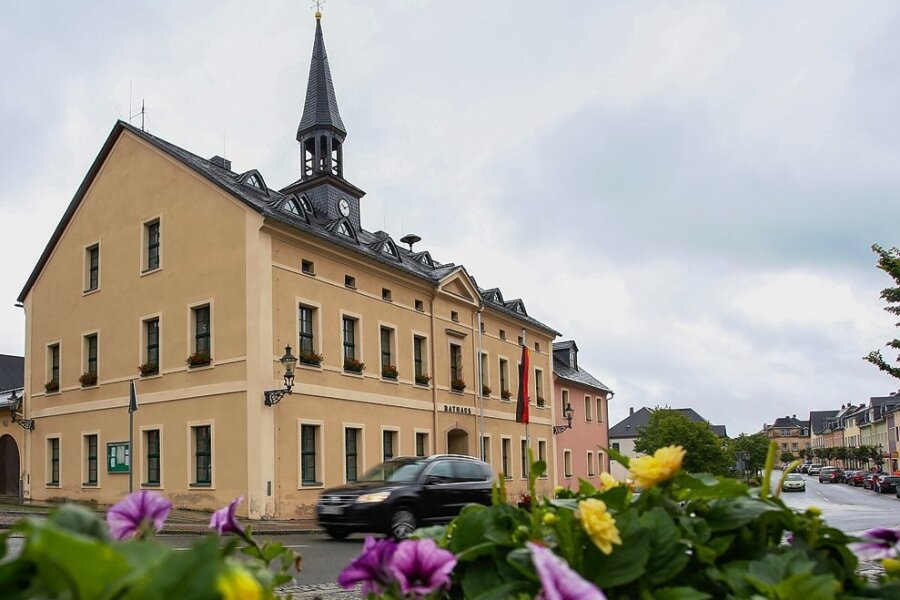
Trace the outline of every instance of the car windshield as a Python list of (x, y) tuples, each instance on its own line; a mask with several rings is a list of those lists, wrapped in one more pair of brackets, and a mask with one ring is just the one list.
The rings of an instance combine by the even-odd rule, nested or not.
[(895, 477), (891, 476), (893, 477), (887, 477), (883, 478), (883, 482), (897, 483), (900, 482), (900, 477)]
[(804, 478), (801, 475), (797, 474), (790, 474), (787, 476), (787, 480), (801, 480), (801, 482)]
[(414, 482), (418, 477), (425, 464), (425, 460), (407, 460), (403, 461), (389, 461), (382, 463), (365, 473), (358, 481), (376, 482), (380, 481), (395, 482)]

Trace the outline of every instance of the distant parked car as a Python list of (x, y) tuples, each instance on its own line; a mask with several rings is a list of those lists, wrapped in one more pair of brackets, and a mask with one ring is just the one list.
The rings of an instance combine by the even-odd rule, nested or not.
[(876, 484), (876, 491), (880, 493), (896, 493), (898, 490), (898, 483), (900, 483), (900, 477), (894, 476), (884, 476), (879, 478)]
[(805, 478), (799, 474), (793, 473), (787, 474), (787, 476), (782, 486), (782, 491), (805, 491)]
[(807, 472), (810, 475), (818, 475), (822, 468), (826, 466), (827, 465), (819, 464), (811, 464)]
[(865, 476), (868, 474), (864, 471), (860, 470), (861, 471), (856, 471), (852, 477), (851, 482), (854, 487), (864, 486)]
[(803, 463), (798, 469), (799, 473), (807, 474), (809, 469), (811, 465), (811, 463)]
[(853, 476), (860, 471), (854, 470), (846, 470), (842, 479), (842, 482), (848, 485), (853, 485)]
[(823, 467), (818, 476), (819, 483), (839, 483), (843, 475), (843, 471), (841, 469), (834, 467)]
[(863, 485), (864, 489), (873, 489), (874, 483), (876, 482), (872, 481), (877, 477), (885, 475), (885, 473), (867, 473), (863, 481)]

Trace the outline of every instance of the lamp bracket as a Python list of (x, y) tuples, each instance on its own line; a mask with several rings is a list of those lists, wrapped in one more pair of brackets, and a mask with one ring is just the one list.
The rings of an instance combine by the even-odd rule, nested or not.
[(287, 389), (265, 391), (264, 394), (265, 398), (263, 403), (267, 406), (273, 406), (279, 403), (286, 394), (292, 394), (291, 388), (285, 388)]
[(555, 425), (557, 426), (553, 426), (553, 434), (556, 435), (560, 434), (571, 428), (571, 426), (569, 425)]

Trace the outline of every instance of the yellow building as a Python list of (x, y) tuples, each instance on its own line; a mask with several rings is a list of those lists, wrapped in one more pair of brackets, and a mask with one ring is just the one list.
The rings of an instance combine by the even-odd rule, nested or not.
[[(289, 518), (309, 513), (321, 489), (351, 480), (388, 456), (445, 453), (484, 454), (496, 471), (506, 473), (511, 497), (526, 490), (524, 457), (528, 442), (536, 457), (548, 459), (553, 451), (554, 402), (538, 402), (552, 392), (552, 342), (558, 332), (527, 315), (522, 300), (504, 300), (498, 289), (480, 289), (464, 267), (436, 260), (412, 246), (419, 238), (407, 235), (404, 249), (386, 233), (364, 231), (360, 219), (362, 191), (344, 179), (343, 156), (346, 133), (338, 111), (320, 25), (317, 21), (306, 101), (297, 136), (303, 155), (299, 179), (279, 191), (269, 188), (259, 171), (232, 172), (230, 162), (218, 156), (208, 160), (122, 122), (117, 122), (73, 199), (19, 297), (26, 314), (25, 415), (36, 423), (24, 440), (25, 496), (36, 499), (62, 497), (111, 503), (133, 488), (159, 490), (179, 507), (215, 509), (241, 494), (247, 498), (241, 509), (252, 517)], [(514, 420), (522, 343), (530, 350), (531, 423), (527, 443), (524, 426)], [(288, 345), (299, 358), (292, 393), (267, 406), (264, 392), (284, 387), (280, 358)], [(134, 473), (129, 475), (129, 381), (136, 379), (138, 409), (133, 415)], [(556, 479), (550, 459), (551, 471), (538, 487), (549, 494)]]

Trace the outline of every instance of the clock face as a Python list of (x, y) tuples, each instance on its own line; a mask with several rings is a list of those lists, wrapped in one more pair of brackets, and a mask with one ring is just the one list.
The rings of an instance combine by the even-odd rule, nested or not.
[(346, 199), (342, 198), (339, 202), (339, 209), (341, 214), (346, 217), (350, 215), (350, 205)]

